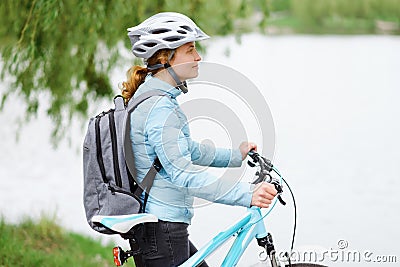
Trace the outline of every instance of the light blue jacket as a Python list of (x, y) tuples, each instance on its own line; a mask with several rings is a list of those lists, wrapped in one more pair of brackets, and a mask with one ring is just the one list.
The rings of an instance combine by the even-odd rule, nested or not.
[(131, 138), (135, 159), (138, 180), (142, 181), (157, 154), (163, 167), (155, 178), (146, 206), (146, 213), (154, 214), (161, 220), (165, 221), (190, 223), (193, 216), (193, 205), (194, 197), (199, 197), (213, 202), (250, 207), (251, 202), (252, 190), (250, 183), (237, 182), (234, 176), (231, 180), (219, 178), (205, 171), (199, 166), (226, 167), (241, 167), (242, 159), (239, 149), (234, 150), (214, 147), (209, 145), (199, 144), (191, 139), (187, 119), (178, 104), (176, 97), (182, 92), (163, 81), (149, 75), (144, 83), (140, 85), (134, 97), (148, 91), (156, 89), (167, 92), (168, 96), (154, 96), (139, 105), (131, 116)]

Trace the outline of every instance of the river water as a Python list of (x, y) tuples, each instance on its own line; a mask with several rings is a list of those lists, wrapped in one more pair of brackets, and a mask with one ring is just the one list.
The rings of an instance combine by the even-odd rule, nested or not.
[[(376, 262), (390, 259), (400, 261), (400, 254), (396, 241), (400, 239), (400, 214), (397, 208), (400, 204), (399, 190), (400, 186), (400, 122), (400, 38), (391, 36), (263, 36), (252, 34), (243, 36), (239, 45), (233, 37), (217, 38), (207, 43), (207, 54), (202, 57), (205, 61), (223, 64), (236, 69), (254, 82), (265, 97), (274, 118), (276, 142), (273, 160), (290, 184), (297, 200), (298, 221), (295, 246), (296, 251), (317, 252), (319, 261), (324, 254), (324, 263), (330, 266), (351, 266), (355, 265), (382, 266)], [(25, 215), (37, 217), (42, 213), (55, 215), (61, 224), (69, 229), (107, 241), (111, 239), (92, 232), (85, 222), (82, 199), (81, 145), (85, 128), (78, 122), (71, 124), (70, 142), (63, 140), (56, 151), (49, 143), (51, 124), (45, 115), (44, 107), (40, 109), (38, 117), (19, 130), (15, 121), (22, 117), (21, 107), (17, 100), (10, 99), (0, 115), (0, 180), (0, 211), (7, 221), (15, 222)], [(193, 242), (200, 246), (244, 214), (245, 209), (214, 204), (197, 208), (190, 230)], [(267, 227), (273, 234), (277, 250), (289, 250), (293, 224), (293, 206), (287, 189), (284, 196), (288, 203), (287, 207), (277, 207), (267, 220)], [(258, 248), (252, 243), (239, 266), (257, 266)], [(129, 64), (125, 61), (113, 71), (112, 80), (115, 85), (122, 80)], [(210, 257), (209, 264), (218, 266), (226, 246)], [(343, 252), (355, 252), (362, 256), (359, 260), (343, 259)], [(198, 134), (196, 126), (192, 134), (199, 138), (214, 138), (209, 135)], [(110, 103), (99, 103), (95, 112), (107, 107)], [(9, 90), (7, 78), (2, 84), (1, 91)], [(395, 263), (385, 263), (384, 266), (395, 266)], [(19, 132), (19, 141), (15, 137), (15, 132)]]

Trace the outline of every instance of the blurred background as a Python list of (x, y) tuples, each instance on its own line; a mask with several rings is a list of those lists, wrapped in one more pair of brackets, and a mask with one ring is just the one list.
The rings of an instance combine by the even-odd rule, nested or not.
[[(17, 1), (5, 0), (0, 3), (0, 100), (0, 215), (0, 266), (113, 266), (109, 248), (115, 244), (128, 245), (117, 238), (97, 234), (86, 224), (82, 201), (82, 155), (81, 146), (89, 117), (110, 108), (113, 96), (119, 93), (119, 83), (125, 80), (125, 72), (133, 64), (142, 64), (130, 52), (126, 29), (160, 11), (175, 11), (189, 15), (212, 39), (199, 43), (203, 60), (227, 65), (239, 71), (255, 83), (264, 96), (272, 112), (275, 124), (276, 146), (273, 160), (292, 186), (298, 205), (298, 226), (295, 249), (301, 251), (345, 251), (372, 252), (368, 260), (361, 256), (360, 260), (325, 258), (324, 263), (330, 266), (379, 265), (395, 266), (400, 257), (395, 241), (400, 238), (398, 205), (400, 142), (399, 106), (400, 92), (400, 0), (296, 0), (174, 1), (170, 0), (146, 1), (65, 1), (47, 0)], [(193, 242), (200, 246), (244, 214), (244, 208), (209, 205), (197, 209), (190, 229)], [(268, 218), (267, 225), (273, 234), (278, 250), (289, 250), (293, 224), (293, 206), (287, 193), (288, 207), (278, 207)], [(239, 266), (259, 266), (255, 241)], [(197, 140), (212, 139), (218, 145), (220, 137), (212, 131), (205, 133), (193, 128), (193, 135)], [(210, 266), (219, 266), (225, 247), (209, 259)], [(347, 241), (348, 247), (344, 250), (338, 249), (338, 241)], [(187, 100), (189, 94), (180, 100)]]

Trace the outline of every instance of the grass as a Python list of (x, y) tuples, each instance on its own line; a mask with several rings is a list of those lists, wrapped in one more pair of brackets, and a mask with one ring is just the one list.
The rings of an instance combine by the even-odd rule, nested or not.
[[(53, 218), (43, 217), (36, 222), (29, 218), (24, 219), (18, 224), (7, 224), (2, 217), (0, 220), (0, 267), (17, 266), (39, 266), (43, 267), (50, 266), (80, 266), (84, 267), (89, 266), (102, 266), (100, 267), (114, 266), (111, 245), (104, 246), (99, 242), (88, 237), (67, 231), (55, 223)], [(134, 266), (131, 261), (127, 266)]]

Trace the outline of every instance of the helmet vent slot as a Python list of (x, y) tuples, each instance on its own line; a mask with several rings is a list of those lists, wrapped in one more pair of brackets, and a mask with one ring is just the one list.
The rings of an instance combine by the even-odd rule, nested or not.
[(151, 42), (147, 43), (142, 44), (145, 45), (147, 47), (153, 47), (157, 45), (157, 43)]
[(186, 25), (181, 25), (180, 28), (184, 29), (190, 32), (194, 31), (188, 26)]
[(186, 37), (180, 36), (174, 36), (170, 37), (167, 37), (162, 39), (168, 42), (173, 42), (178, 41)]
[(165, 33), (170, 31), (172, 30), (168, 29), (163, 28), (161, 29), (155, 29), (149, 32), (152, 34), (160, 34)]

